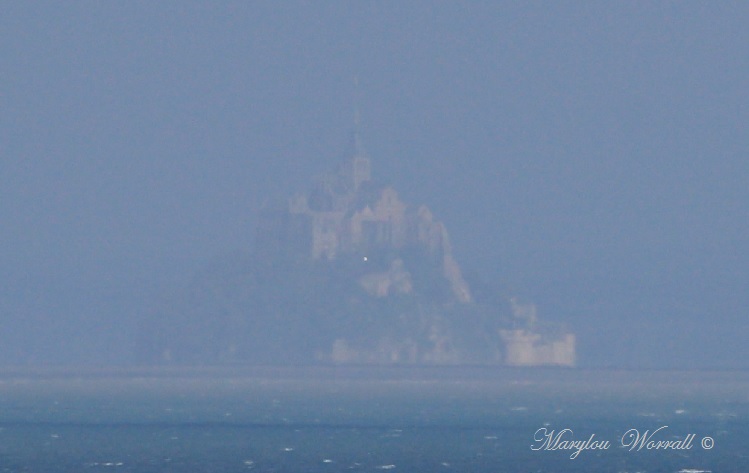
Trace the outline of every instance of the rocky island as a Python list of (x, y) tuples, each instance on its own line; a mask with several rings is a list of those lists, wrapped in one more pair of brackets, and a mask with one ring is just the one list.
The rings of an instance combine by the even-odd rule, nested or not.
[(353, 132), (350, 149), (338, 169), (317, 178), (308, 191), (265, 207), (258, 217), (254, 250), (229, 257), (204, 270), (182, 297), (152, 312), (142, 323), (139, 352), (145, 361), (164, 363), (247, 363), (260, 364), (337, 363), (372, 364), (476, 364), (529, 366), (544, 365), (573, 366), (575, 362), (575, 337), (570, 332), (538, 321), (535, 306), (500, 296), (485, 287), (472, 290), (453, 254), (448, 231), (426, 205), (405, 204), (392, 186), (378, 184), (371, 178), (371, 163), (360, 142), (358, 132)]

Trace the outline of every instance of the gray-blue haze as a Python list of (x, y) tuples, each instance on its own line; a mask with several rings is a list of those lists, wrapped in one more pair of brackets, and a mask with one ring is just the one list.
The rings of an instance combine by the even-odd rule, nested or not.
[[(362, 132), (376, 178), (392, 183), (409, 203), (426, 203), (446, 224), (463, 270), (536, 302), (542, 317), (563, 322), (579, 336), (580, 364), (591, 366), (662, 367), (747, 367), (749, 160), (749, 6), (742, 2), (582, 3), (475, 2), (467, 3), (399, 2), (3, 2), (0, 26), (0, 363), (130, 363), (136, 320), (167, 293), (177, 290), (203, 265), (222, 254), (251, 249), (256, 211), (264, 202), (305, 188), (310, 177), (333, 167), (343, 151), (357, 100), (362, 114)], [(359, 76), (358, 94), (351, 78)]]

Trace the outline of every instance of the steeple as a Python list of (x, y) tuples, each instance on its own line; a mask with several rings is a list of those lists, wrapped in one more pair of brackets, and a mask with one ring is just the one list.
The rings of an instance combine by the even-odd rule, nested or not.
[(361, 141), (360, 132), (360, 116), (359, 111), (357, 106), (354, 111), (354, 125), (352, 133), (351, 146), (352, 157), (363, 156), (361, 157), (366, 157), (366, 153), (364, 149)]
[(351, 134), (351, 138), (348, 158), (351, 159), (358, 156), (362, 157), (366, 157), (366, 153), (362, 145), (360, 133), (361, 120), (359, 106), (359, 83), (358, 76), (354, 76), (354, 88), (353, 109), (354, 115), (353, 128)]
[(354, 106), (354, 124), (348, 156), (350, 163), (351, 177), (354, 190), (358, 190), (362, 182), (370, 181), (370, 162), (364, 149), (360, 137), (360, 117), (358, 101), (358, 77), (354, 76), (355, 91)]

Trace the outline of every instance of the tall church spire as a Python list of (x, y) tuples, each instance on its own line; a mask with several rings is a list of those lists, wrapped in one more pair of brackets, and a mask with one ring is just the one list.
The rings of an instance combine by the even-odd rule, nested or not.
[(351, 145), (348, 158), (350, 160), (351, 180), (354, 190), (358, 190), (361, 183), (370, 180), (370, 162), (362, 145), (360, 134), (360, 119), (358, 93), (358, 77), (354, 76), (355, 93), (354, 102), (354, 127), (352, 132)]
[(354, 76), (354, 126), (352, 134), (352, 157), (360, 156), (362, 157), (366, 157), (366, 153), (362, 145), (360, 135), (360, 121), (361, 123), (359, 105), (359, 83), (358, 76)]

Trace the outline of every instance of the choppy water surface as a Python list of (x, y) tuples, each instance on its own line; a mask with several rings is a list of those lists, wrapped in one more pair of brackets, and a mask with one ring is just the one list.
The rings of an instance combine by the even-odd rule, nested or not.
[[(749, 376), (744, 373), (637, 372), (550, 370), (475, 369), (387, 370), (326, 368), (288, 369), (238, 368), (195, 371), (63, 372), (4, 372), (0, 377), (0, 471), (37, 472), (99, 471), (116, 472), (167, 472), (280, 471), (288, 472), (397, 471), (414, 472), (564, 472), (568, 471), (655, 472), (749, 472)], [(635, 430), (641, 438), (661, 427), (650, 439), (673, 448), (622, 448), (622, 436)], [(609, 449), (583, 449), (572, 459), (572, 442), (591, 439), (610, 442)]]

